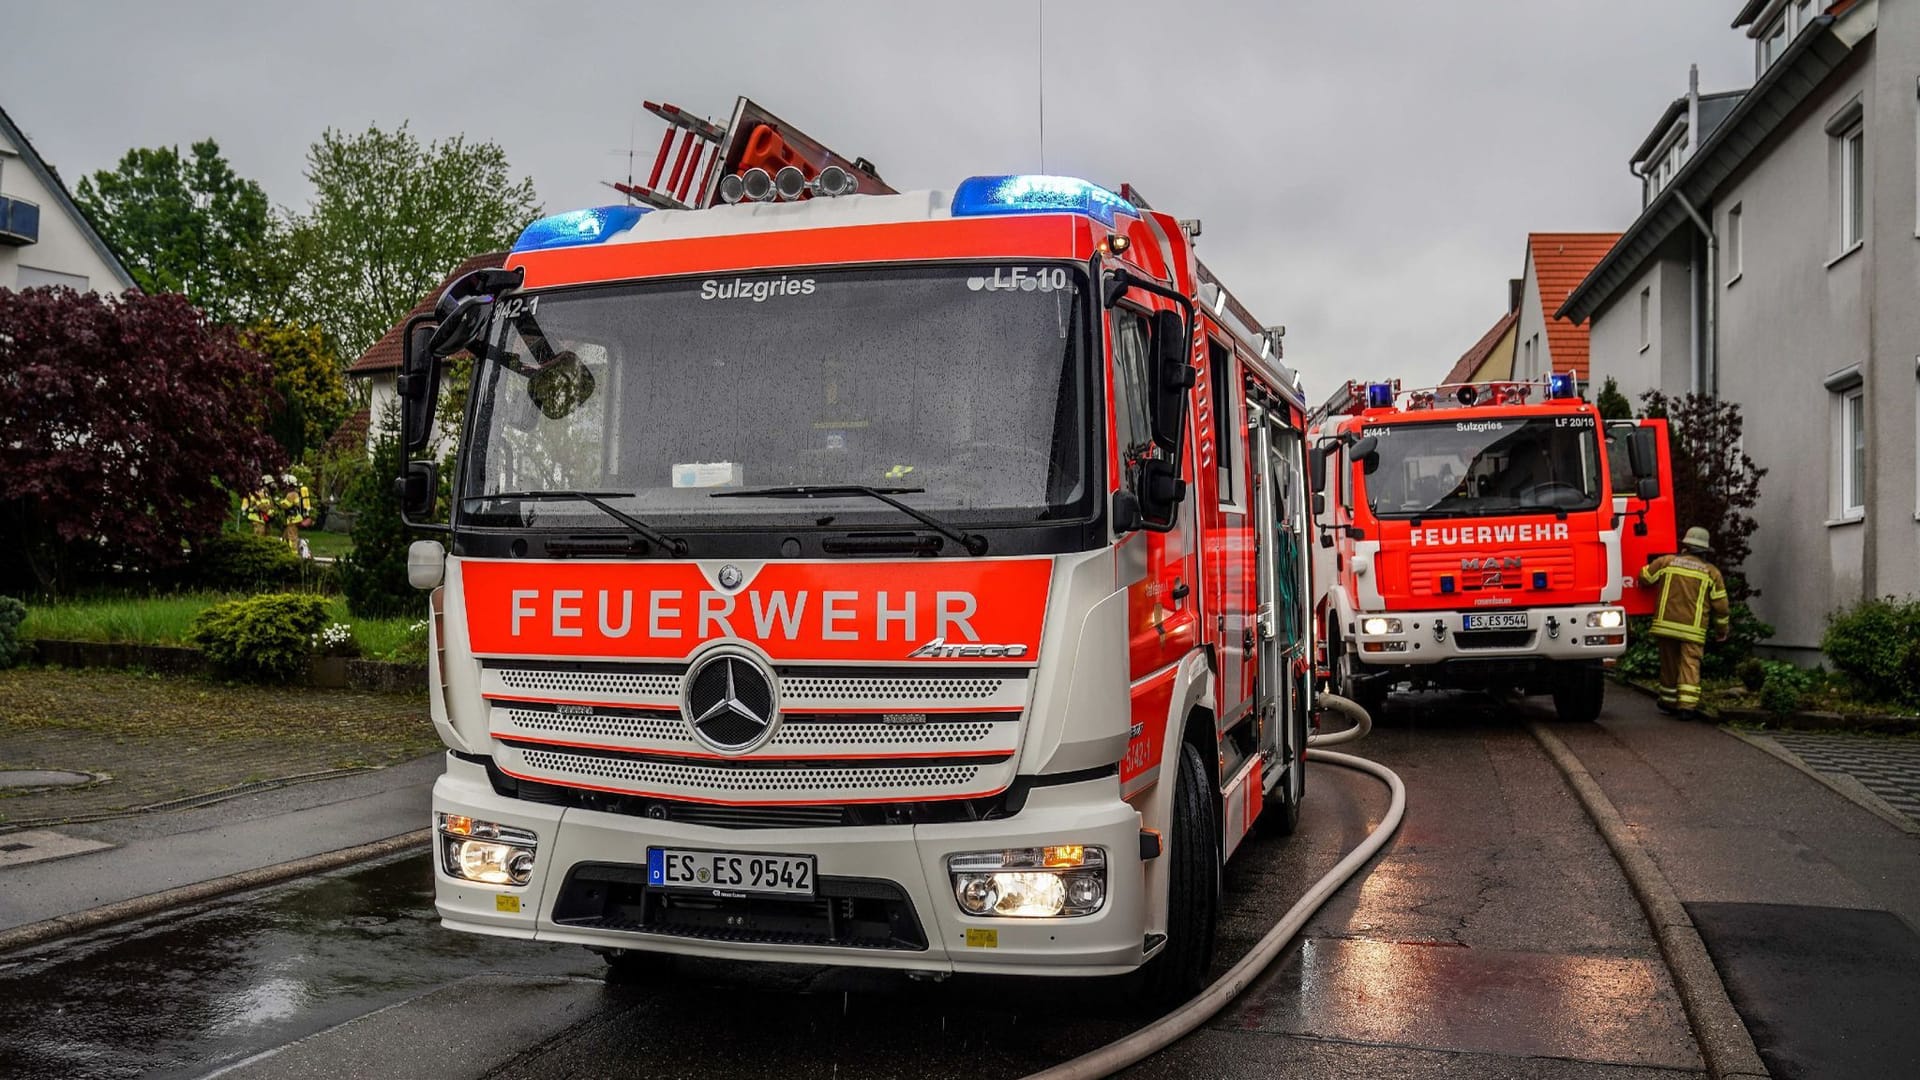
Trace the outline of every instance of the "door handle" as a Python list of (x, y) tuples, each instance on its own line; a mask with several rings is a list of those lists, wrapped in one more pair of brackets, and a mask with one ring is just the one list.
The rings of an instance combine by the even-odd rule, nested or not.
[(1171, 592), (1171, 596), (1176, 605), (1182, 602), (1190, 595), (1191, 589), (1189, 585), (1182, 580), (1176, 582)]

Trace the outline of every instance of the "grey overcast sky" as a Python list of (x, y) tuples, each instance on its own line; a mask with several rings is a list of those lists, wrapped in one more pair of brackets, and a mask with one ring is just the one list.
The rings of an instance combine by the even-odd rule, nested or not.
[(1130, 180), (1162, 210), (1203, 219), (1202, 256), (1263, 321), (1288, 325), (1287, 349), (1316, 397), (1350, 374), (1433, 380), (1503, 312), (1507, 279), (1520, 275), (1527, 231), (1623, 229), (1639, 206), (1626, 158), (1699, 62), (1704, 91), (1749, 84), (1752, 44), (1729, 26), (1738, 0), (1273, 0), (1267, 3), (1048, 0), (1043, 11), (1031, 0), (648, 3), (338, 0), (329, 2), (8, 2), (0, 60), (0, 103), (71, 184), (137, 145), (183, 144), (209, 136), (281, 206), (305, 205), (304, 152), (322, 129), (408, 123), (427, 139), (460, 133), (499, 142), (551, 211), (618, 200), (600, 181), (624, 177), (630, 144), (648, 162), (661, 130), (640, 102), (663, 99), (722, 119), (742, 93), (845, 153), (869, 157), (896, 188), (948, 187), (969, 174), (1040, 170), (1039, 96), (1045, 87), (1045, 169), (1114, 185)]

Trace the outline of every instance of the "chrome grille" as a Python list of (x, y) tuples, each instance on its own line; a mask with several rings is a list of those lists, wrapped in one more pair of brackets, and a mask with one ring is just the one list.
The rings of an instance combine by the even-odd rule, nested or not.
[[(1010, 713), (1007, 720), (936, 720), (915, 724), (789, 716), (760, 753), (777, 754), (784, 751), (844, 748), (864, 753), (896, 749), (915, 752), (940, 747), (979, 749), (990, 741), (1012, 752), (1017, 728)], [(507, 722), (494, 724), (494, 735), (511, 739), (516, 731), (534, 735), (590, 737), (617, 740), (623, 749), (649, 749), (667, 753), (705, 751), (693, 738), (681, 714), (658, 712), (602, 712), (584, 714), (495, 705), (496, 718)]]
[(977, 779), (982, 767), (969, 764), (918, 766), (800, 768), (786, 767), (727, 767), (661, 762), (524, 748), (520, 752), (529, 766), (544, 772), (626, 782), (662, 789), (676, 788), (735, 794), (775, 793), (817, 795), (837, 789), (868, 791), (964, 787)]
[(975, 702), (992, 698), (1007, 681), (1000, 678), (902, 678), (783, 676), (784, 691), (790, 697), (830, 702), (861, 703), (876, 700), (914, 701), (923, 703), (936, 701)]
[(498, 668), (497, 672), (502, 685), (512, 690), (620, 695), (647, 698), (678, 698), (681, 678), (679, 674), (624, 672), (580, 671), (559, 669)]

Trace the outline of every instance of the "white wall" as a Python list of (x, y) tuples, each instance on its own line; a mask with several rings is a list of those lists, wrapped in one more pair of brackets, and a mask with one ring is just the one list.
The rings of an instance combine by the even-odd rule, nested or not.
[(39, 242), (22, 246), (0, 243), (0, 288), (20, 288), (20, 270), (22, 266), (86, 278), (87, 288), (97, 292), (118, 293), (133, 285), (91, 245), (81, 222), (68, 213), (59, 196), (42, 184), (4, 130), (0, 130), (0, 194), (36, 203), (40, 209)]
[(1514, 349), (1513, 378), (1522, 381), (1538, 378), (1551, 369), (1551, 359), (1540, 293), (1529, 244), (1523, 271), (1523, 290), (1517, 323)]

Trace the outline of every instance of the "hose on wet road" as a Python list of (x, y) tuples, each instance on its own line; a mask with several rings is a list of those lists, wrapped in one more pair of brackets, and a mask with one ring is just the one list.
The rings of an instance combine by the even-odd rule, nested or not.
[(1026, 1080), (1086, 1080), (1109, 1076), (1174, 1043), (1216, 1015), (1277, 958), (1315, 912), (1388, 842), (1403, 820), (1406, 796), (1404, 784), (1394, 772), (1368, 759), (1323, 749), (1327, 746), (1354, 742), (1368, 734), (1372, 721), (1364, 709), (1346, 698), (1324, 693), (1316, 698), (1324, 707), (1353, 721), (1352, 727), (1308, 738), (1307, 760), (1363, 771), (1384, 782), (1391, 794), (1389, 808), (1367, 838), (1313, 885), (1260, 941), (1230, 969), (1196, 997), (1135, 1032), (1081, 1056), (1030, 1075)]

